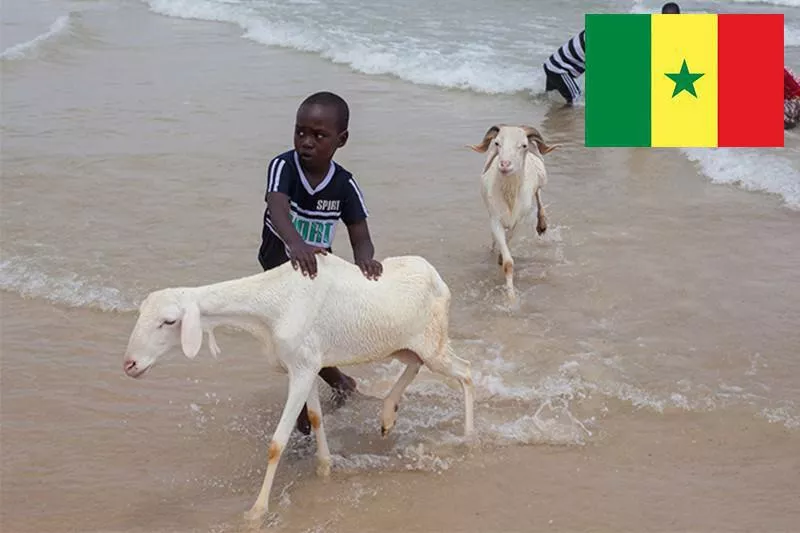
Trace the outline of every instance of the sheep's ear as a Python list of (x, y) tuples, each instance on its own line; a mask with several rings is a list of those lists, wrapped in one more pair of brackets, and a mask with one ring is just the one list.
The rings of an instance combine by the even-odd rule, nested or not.
[(529, 142), (529, 151), (532, 151), (534, 142), (539, 152), (542, 156), (550, 152), (560, 145), (557, 144), (551, 145), (546, 144), (540, 132), (531, 126), (524, 125), (520, 127), (524, 130)]
[(192, 359), (198, 354), (202, 344), (203, 338), (203, 334), (200, 319), (200, 311), (197, 303), (190, 300), (184, 305), (184, 314), (181, 323), (181, 343), (183, 352), (187, 358)]
[(485, 153), (489, 147), (490, 143), (492, 142), (499, 132), (501, 125), (492, 125), (487, 131), (481, 143), (477, 145), (468, 145), (468, 147), (477, 152), (481, 153)]

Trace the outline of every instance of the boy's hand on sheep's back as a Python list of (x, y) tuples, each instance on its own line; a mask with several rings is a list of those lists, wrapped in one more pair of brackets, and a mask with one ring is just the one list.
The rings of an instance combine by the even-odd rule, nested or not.
[(377, 280), (382, 273), (382, 265), (380, 262), (373, 259), (357, 259), (356, 264), (361, 270), (368, 279)]
[(299, 267), (303, 275), (307, 275), (312, 279), (316, 277), (317, 273), (317, 264), (315, 255), (320, 254), (327, 255), (327, 249), (313, 246), (301, 241), (296, 244), (291, 246), (290, 251), (290, 259), (295, 270)]

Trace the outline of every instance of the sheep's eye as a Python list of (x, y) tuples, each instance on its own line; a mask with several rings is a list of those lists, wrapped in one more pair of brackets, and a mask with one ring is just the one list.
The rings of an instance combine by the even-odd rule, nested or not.
[(523, 144), (522, 147), (523, 149), (527, 149), (528, 147), (528, 145), (527, 144)]
[(500, 143), (498, 141), (494, 141), (494, 145), (498, 147), (500, 146)]
[(162, 324), (163, 325), (174, 325), (176, 322), (176, 320), (164, 320)]

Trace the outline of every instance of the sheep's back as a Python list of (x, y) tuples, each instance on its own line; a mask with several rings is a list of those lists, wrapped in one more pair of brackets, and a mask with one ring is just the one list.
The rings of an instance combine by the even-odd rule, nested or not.
[(393, 257), (382, 260), (383, 272), (378, 280), (368, 280), (357, 267), (341, 259), (327, 256), (320, 265), (318, 281), (324, 276), (326, 288), (324, 300), (316, 318), (320, 331), (328, 332), (327, 339), (321, 339), (328, 364), (344, 364), (364, 361), (404, 348), (409, 348), (411, 343), (419, 341), (433, 317), (434, 306), (445, 298), (449, 304), (449, 291), (434, 267), (423, 258), (416, 256)]

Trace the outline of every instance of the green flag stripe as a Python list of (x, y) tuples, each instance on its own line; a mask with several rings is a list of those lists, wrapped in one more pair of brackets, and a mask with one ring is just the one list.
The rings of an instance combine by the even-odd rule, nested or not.
[(585, 18), (586, 40), (585, 102), (586, 106), (585, 123), (585, 143), (586, 147), (651, 146), (651, 82), (650, 78), (651, 62), (651, 26), (650, 15), (644, 14), (586, 14)]

